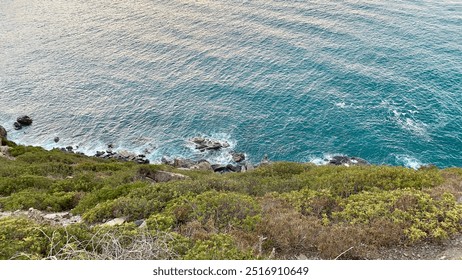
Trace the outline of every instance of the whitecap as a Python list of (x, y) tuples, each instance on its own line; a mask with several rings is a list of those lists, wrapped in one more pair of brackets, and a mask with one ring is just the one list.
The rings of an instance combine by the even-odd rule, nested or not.
[(419, 169), (422, 165), (424, 165), (421, 161), (414, 157), (407, 155), (395, 155), (397, 163), (404, 166), (408, 168), (411, 168), (415, 170)]

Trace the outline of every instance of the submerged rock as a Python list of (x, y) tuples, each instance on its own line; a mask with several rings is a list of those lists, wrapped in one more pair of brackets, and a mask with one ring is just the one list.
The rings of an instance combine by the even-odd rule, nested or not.
[(55, 143), (58, 143), (60, 139), (59, 137), (55, 137), (54, 140)]
[(15, 121), (13, 125), (15, 130), (19, 130), (22, 129), (22, 125), (20, 123), (16, 122)]

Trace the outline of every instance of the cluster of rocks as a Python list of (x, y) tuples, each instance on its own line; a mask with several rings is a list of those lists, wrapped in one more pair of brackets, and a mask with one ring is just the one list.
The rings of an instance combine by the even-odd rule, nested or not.
[[(84, 153), (80, 152), (74, 150), (74, 147), (70, 146), (66, 146), (68, 147), (55, 148), (53, 149), (57, 149), (63, 152), (69, 153), (73, 153), (77, 154), (84, 155)], [(78, 146), (75, 148), (78, 149)]]
[(82, 222), (82, 219), (80, 215), (74, 215), (69, 212), (47, 212), (38, 210), (30, 207), (28, 211), (18, 210), (12, 212), (8, 211), (4, 212), (0, 211), (0, 218), (7, 217), (14, 217), (25, 216), (38, 222), (44, 222), (57, 225), (66, 226), (73, 224)]
[(94, 157), (108, 159), (114, 159), (122, 161), (130, 161), (135, 162), (141, 164), (149, 164), (150, 162), (143, 153), (138, 155), (127, 151), (120, 151), (116, 152), (112, 151), (111, 147), (113, 147), (112, 145), (108, 145), (108, 149), (105, 151), (97, 151)]
[(31, 125), (33, 121), (29, 116), (25, 115), (18, 117), (17, 120), (13, 125), (15, 130), (19, 130), (22, 129), (23, 126), (29, 126)]
[(222, 142), (201, 137), (195, 137), (189, 140), (194, 143), (196, 146), (194, 147), (202, 152), (210, 150), (219, 150), (223, 148), (226, 148), (230, 147), (229, 143), (225, 142), (227, 141)]
[[(249, 163), (245, 162), (246, 158), (245, 154), (243, 153), (232, 151), (228, 151), (231, 157), (235, 164), (213, 164), (203, 159), (198, 161), (194, 161), (190, 159), (177, 158), (170, 160), (164, 157), (162, 159), (162, 163), (178, 168), (197, 170), (209, 170), (222, 173), (229, 172), (243, 172), (255, 168)], [(195, 148), (201, 152), (211, 151), (212, 152), (221, 150), (230, 147), (229, 143), (225, 141), (220, 141), (202, 137), (195, 137), (188, 140), (195, 144)]]
[(328, 162), (329, 165), (335, 165), (340, 166), (338, 165), (351, 166), (359, 166), (370, 165), (370, 163), (363, 159), (358, 157), (338, 156), (333, 156)]
[(205, 170), (217, 172), (221, 173), (232, 172), (244, 172), (248, 170), (253, 170), (255, 167), (248, 162), (244, 162), (241, 160), (236, 164), (213, 164), (208, 161), (204, 159), (198, 160), (200, 161), (196, 161), (189, 159), (177, 158), (170, 160), (164, 156), (161, 161), (164, 164), (172, 166), (176, 168), (182, 169), (197, 170)]

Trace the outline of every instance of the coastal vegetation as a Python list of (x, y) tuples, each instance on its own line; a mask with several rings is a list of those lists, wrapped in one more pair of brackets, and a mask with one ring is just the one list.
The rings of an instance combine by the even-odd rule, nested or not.
[[(330, 259), (382, 259), (381, 250), (441, 242), (462, 232), (462, 168), (439, 169), (431, 166), (417, 170), (393, 166), (317, 166), (308, 163), (274, 162), (246, 172), (218, 174), (212, 171), (177, 169), (167, 165), (146, 165), (87, 156), (55, 150), (48, 151), (38, 147), (22, 146), (3, 139), (3, 144), (8, 146), (8, 157), (0, 157), (0, 259), (295, 259), (300, 257)], [(80, 222), (64, 224), (29, 213), (50, 213), (67, 211), (69, 216), (82, 217)], [(158, 183), (148, 176), (157, 172), (176, 173), (184, 176)], [(118, 225), (107, 223), (117, 218), (121, 219)]]

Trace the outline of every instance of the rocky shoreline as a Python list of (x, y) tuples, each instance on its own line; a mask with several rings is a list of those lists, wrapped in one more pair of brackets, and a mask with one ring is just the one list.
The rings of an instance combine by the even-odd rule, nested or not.
[[(166, 156), (162, 156), (161, 163), (177, 168), (183, 169), (200, 170), (207, 170), (219, 173), (238, 172), (244, 172), (252, 170), (260, 166), (271, 163), (267, 155), (257, 164), (252, 164), (244, 152), (229, 151), (229, 156), (232, 160), (232, 163), (224, 164), (213, 162), (203, 159), (197, 160), (181, 158), (170, 158)], [(133, 162), (140, 164), (149, 164), (151, 163), (145, 154), (138, 154), (124, 150), (115, 150), (114, 144), (108, 144), (106, 150), (102, 150), (96, 151), (93, 157), (104, 159), (112, 159), (122, 161)], [(199, 153), (204, 153), (218, 151), (231, 147), (228, 142), (198, 136), (187, 140), (192, 144)], [(338, 165), (348, 166), (369, 165), (371, 164), (362, 158), (345, 156), (333, 156), (332, 158), (324, 159), (324, 165)], [(17, 122), (13, 124), (14, 129), (20, 129), (24, 126), (28, 126), (32, 124), (33, 120), (28, 116), (24, 115), (17, 118)], [(54, 148), (64, 152), (85, 155), (78, 151), (78, 147), (66, 146), (68, 147)], [(7, 131), (4, 127), (0, 125), (0, 138), (7, 139)], [(60, 137), (55, 137), (53, 142), (57, 143), (60, 141)]]

